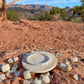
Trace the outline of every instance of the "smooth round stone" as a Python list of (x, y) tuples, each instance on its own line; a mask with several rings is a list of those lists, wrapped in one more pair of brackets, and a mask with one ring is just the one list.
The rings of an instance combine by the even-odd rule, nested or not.
[(13, 74), (15, 74), (15, 76), (19, 76), (19, 71), (17, 71)]
[(1, 67), (2, 72), (7, 72), (11, 69), (10, 68), (9, 64), (6, 64)]
[(8, 63), (13, 63), (13, 58), (9, 58), (8, 61)]
[(0, 77), (1, 80), (5, 80), (5, 74), (1, 74)]
[(48, 84), (46, 83), (50, 83), (50, 79), (49, 76), (45, 75), (44, 74), (41, 78), (43, 82), (43, 83)]
[(42, 84), (42, 81), (40, 79), (36, 78), (33, 82), (33, 84)]
[(78, 75), (76, 74), (72, 77), (76, 80), (78, 80)]
[(20, 59), (17, 57), (16, 56), (13, 60), (15, 61), (13, 62), (16, 62)]
[(30, 71), (26, 70), (28, 71), (26, 71), (23, 73), (24, 77), (24, 79), (31, 79), (31, 75)]
[(78, 57), (75, 57), (70, 60), (73, 62), (78, 62)]
[(31, 84), (31, 81), (28, 80), (24, 80), (23, 84)]
[(47, 52), (41, 51), (33, 53), (32, 53), (28, 55), (25, 55), (22, 60), (22, 62), (23, 68), (35, 73), (45, 73), (52, 70), (53, 69), (54, 69), (57, 64), (57, 60), (55, 56), (52, 54)]

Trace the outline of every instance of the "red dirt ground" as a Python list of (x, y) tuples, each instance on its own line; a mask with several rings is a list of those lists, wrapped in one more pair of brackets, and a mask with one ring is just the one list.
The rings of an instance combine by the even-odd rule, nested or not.
[[(60, 52), (64, 53), (64, 56), (60, 57), (60, 56), (57, 57), (58, 61), (58, 65), (57, 66), (54, 70), (54, 76), (51, 80), (51, 84), (83, 84), (84, 82), (84, 60), (81, 59), (84, 59), (84, 24), (80, 23), (75, 23), (59, 20), (61, 21), (34, 21), (20, 20), (22, 21), (14, 22), (8, 21), (4, 22), (0, 21), (0, 53), (1, 51), (0, 58), (0, 64), (5, 64), (7, 59), (13, 57), (17, 56), (21, 53), (31, 51), (37, 49), (47, 51), (53, 53), (51, 54), (55, 54), (56, 52), (60, 53)], [(65, 72), (60, 70), (58, 67), (60, 62), (66, 62), (67, 59), (70, 59), (74, 57), (78, 57), (79, 59), (80, 60), (76, 63), (71, 64), (73, 69), (69, 72)], [(17, 84), (22, 84), (23, 79), (19, 77), (15, 77), (17, 78), (11, 78), (4, 81), (3, 84), (15, 84), (15, 83), (17, 80)], [(72, 74), (73, 76), (74, 74), (78, 74), (79, 78), (79, 80), (77, 81), (72, 78)]]

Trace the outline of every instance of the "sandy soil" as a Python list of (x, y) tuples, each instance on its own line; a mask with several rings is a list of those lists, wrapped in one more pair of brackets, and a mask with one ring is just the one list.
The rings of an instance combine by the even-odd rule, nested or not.
[[(21, 53), (22, 53), (38, 49), (39, 50), (47, 51), (53, 54), (60, 53), (64, 53), (64, 56), (59, 56), (57, 57), (58, 63), (55, 69), (54, 68), (53, 78), (51, 80), (51, 84), (83, 84), (84, 82), (84, 24), (79, 23), (75, 23), (59, 20), (61, 21), (34, 21), (20, 20), (22, 21), (14, 22), (9, 21), (3, 22), (0, 21), (0, 64), (4, 64), (7, 63), (7, 59), (13, 57), (19, 56), (20, 60), (18, 64), (22, 63), (21, 62), (21, 56), (18, 55)], [(65, 72), (59, 69), (59, 65), (61, 62), (65, 62), (74, 57), (78, 57), (79, 59), (80, 60), (76, 63), (73, 63), (71, 64), (73, 69), (69, 72)], [(24, 70), (21, 65), (20, 67), (19, 65), (19, 71), (21, 71), (20, 76), (18, 77), (14, 77), (14, 76), (10, 78), (5, 80), (2, 84), (15, 84), (17, 81), (17, 84), (23, 84), (23, 80), (22, 75), (21, 75)], [(72, 77), (74, 74), (78, 74), (79, 78), (79, 80), (77, 81), (72, 78)]]

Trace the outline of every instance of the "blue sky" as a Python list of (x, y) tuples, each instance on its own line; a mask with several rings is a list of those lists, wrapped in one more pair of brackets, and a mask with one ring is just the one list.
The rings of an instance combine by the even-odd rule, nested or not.
[[(35, 4), (48, 5), (57, 7), (64, 8), (67, 6), (73, 7), (77, 5), (80, 6), (81, 4), (80, 0), (21, 0), (15, 3), (18, 4)], [(12, 1), (14, 0), (7, 0), (7, 4), (8, 3)]]

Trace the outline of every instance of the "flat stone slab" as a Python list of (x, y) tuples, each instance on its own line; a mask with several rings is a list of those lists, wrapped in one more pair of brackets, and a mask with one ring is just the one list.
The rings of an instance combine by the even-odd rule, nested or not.
[(31, 72), (40, 73), (44, 73), (49, 71), (53, 69), (53, 67), (54, 69), (57, 64), (57, 60), (56, 57), (52, 54), (47, 52), (41, 51), (37, 52), (35, 52), (28, 54), (24, 55), (22, 62), (23, 67)]

